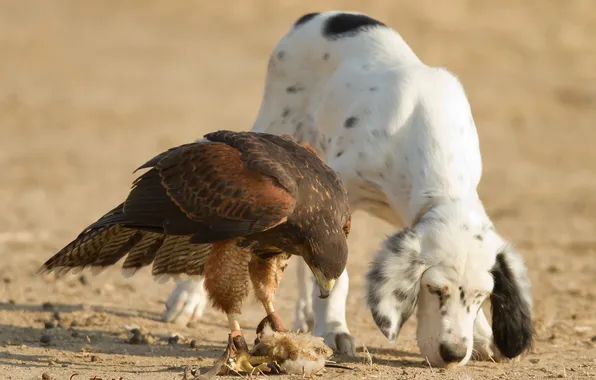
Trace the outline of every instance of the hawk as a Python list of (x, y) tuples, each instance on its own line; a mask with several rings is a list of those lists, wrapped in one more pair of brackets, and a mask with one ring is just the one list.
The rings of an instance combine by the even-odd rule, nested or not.
[(260, 331), (268, 322), (275, 331), (284, 332), (283, 325), (273, 306), (273, 299), (290, 255), (301, 256), (313, 272), (320, 290), (320, 297), (327, 297), (345, 268), (348, 254), (347, 238), (350, 228), (350, 212), (346, 190), (338, 175), (322, 162), (311, 147), (299, 145), (288, 137), (256, 132), (234, 132), (225, 130), (209, 133), (201, 140), (170, 149), (158, 155), (137, 169), (150, 169), (135, 180), (126, 200), (85, 229), (77, 238), (43, 264), (40, 273), (56, 271), (59, 276), (73, 268), (103, 268), (114, 264), (125, 256), (122, 269), (131, 275), (141, 268), (152, 264), (152, 275), (162, 277), (183, 274), (205, 276), (204, 286), (214, 307), (226, 313), (231, 331), (226, 353), (248, 350), (239, 322), (242, 304), (248, 295), (251, 284), (257, 298), (264, 306), (267, 315), (259, 325)]

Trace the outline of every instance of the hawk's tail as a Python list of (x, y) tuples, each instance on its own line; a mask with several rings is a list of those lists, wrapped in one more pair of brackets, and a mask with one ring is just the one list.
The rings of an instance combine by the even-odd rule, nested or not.
[(196, 275), (202, 274), (205, 263), (211, 251), (211, 244), (191, 244), (189, 240), (191, 236), (168, 236), (164, 234), (130, 226), (123, 215), (123, 203), (84, 230), (78, 237), (44, 263), (38, 273), (55, 272), (57, 276), (63, 275), (73, 269), (82, 269), (90, 267), (95, 273), (116, 263), (125, 256), (127, 256), (122, 265), (123, 272), (127, 275), (131, 275), (143, 267), (153, 264), (152, 274), (166, 279), (170, 276), (179, 274)]

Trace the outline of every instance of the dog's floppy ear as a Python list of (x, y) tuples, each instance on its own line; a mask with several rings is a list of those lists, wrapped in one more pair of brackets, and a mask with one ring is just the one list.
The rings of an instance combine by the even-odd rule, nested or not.
[(385, 241), (384, 246), (377, 254), (366, 276), (367, 284), (367, 303), (376, 324), (383, 334), (391, 341), (395, 341), (401, 328), (413, 312), (418, 300), (420, 279), (427, 266), (420, 259), (420, 239), (412, 228), (406, 228), (391, 236)]
[(491, 271), (494, 281), (494, 286), (491, 298), (493, 335), (495, 345), (506, 358), (514, 358), (530, 348), (533, 336), (532, 315), (532, 304), (531, 287), (523, 257), (508, 245), (497, 254), (495, 264)]

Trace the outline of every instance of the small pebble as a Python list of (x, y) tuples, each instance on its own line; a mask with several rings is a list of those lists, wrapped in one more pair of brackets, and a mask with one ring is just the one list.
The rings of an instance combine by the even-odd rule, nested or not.
[(547, 272), (552, 274), (561, 272), (561, 268), (555, 265), (549, 265), (551, 266), (547, 267)]
[(98, 361), (98, 357), (96, 355), (92, 355), (90, 358), (91, 362), (95, 362)]
[(53, 329), (55, 327), (55, 323), (52, 321), (48, 321), (44, 322), (44, 325), (45, 329)]
[(178, 343), (180, 338), (178, 335), (176, 335), (168, 338), (168, 344), (173, 345)]
[(54, 305), (52, 303), (48, 302), (44, 302), (42, 305), (42, 309), (47, 311), (51, 311), (54, 310)]
[(579, 333), (584, 333), (588, 332), (592, 330), (592, 327), (588, 326), (577, 326), (573, 328), (575, 329), (574, 330)]
[(129, 340), (128, 338), (127, 343), (132, 344), (142, 344), (143, 342), (142, 336), (138, 335), (133, 335)]
[(79, 278), (79, 282), (83, 285), (88, 285), (88, 280), (86, 276), (84, 275), (80, 275)]
[(46, 372), (42, 373), (42, 377), (41, 375), (42, 380), (50, 380), (53, 378)]
[(48, 344), (50, 343), (52, 339), (50, 335), (44, 334), (42, 334), (40, 340), (40, 342), (44, 344)]
[(16, 301), (13, 299), (9, 299), (8, 302), (9, 304), (14, 305), (16, 304)]
[[(197, 347), (197, 341), (193, 339), (193, 341), (192, 339), (189, 345), (191, 346), (189, 347), (193, 349)], [(595, 336), (593, 339), (593, 341), (595, 337), (596, 338)]]
[(536, 364), (541, 360), (538, 358), (531, 358), (533, 359), (529, 359), (530, 363), (535, 364)]
[(79, 324), (75, 321), (73, 321), (70, 323), (70, 327), (73, 328), (77, 326)]
[(132, 330), (137, 332), (133, 332), (133, 336), (129, 339), (128, 338), (127, 343), (132, 344), (148, 344), (148, 340), (138, 329), (134, 329)]

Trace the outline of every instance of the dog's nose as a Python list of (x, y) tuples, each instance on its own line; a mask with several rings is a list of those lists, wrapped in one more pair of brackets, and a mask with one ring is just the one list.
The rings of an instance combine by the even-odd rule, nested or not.
[(440, 355), (443, 360), (446, 364), (454, 363), (462, 361), (465, 357), (467, 353), (467, 346), (463, 343), (455, 344), (441, 343), (439, 347)]

